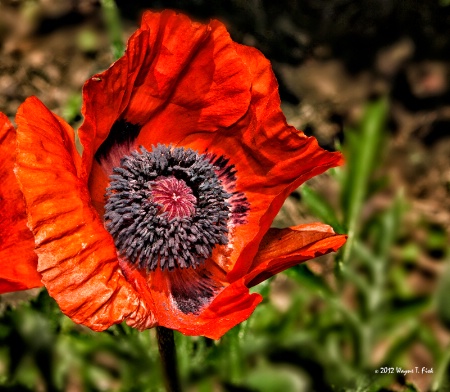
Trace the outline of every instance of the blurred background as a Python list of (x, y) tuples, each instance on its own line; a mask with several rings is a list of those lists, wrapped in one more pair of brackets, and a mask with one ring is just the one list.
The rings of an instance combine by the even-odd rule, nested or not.
[[(320, 220), (333, 226), (337, 232), (350, 234), (347, 246), (337, 255), (329, 255), (289, 270), (254, 288), (266, 298), (249, 320), (229, 332), (220, 341), (176, 335), (181, 376), (187, 391), (307, 391), (450, 391), (450, 263), (449, 259), (450, 193), (450, 0), (433, 0), (251, 0), (133, 1), (117, 0), (117, 10), (111, 0), (0, 0), (0, 109), (13, 120), (17, 108), (27, 96), (37, 95), (48, 107), (76, 127), (80, 125), (81, 87), (86, 79), (109, 66), (121, 50), (121, 45), (136, 28), (143, 9), (175, 8), (203, 22), (215, 17), (225, 23), (234, 41), (257, 47), (270, 59), (279, 82), (284, 111), (289, 123), (316, 137), (325, 149), (343, 151), (348, 161), (345, 167), (330, 171), (308, 182), (289, 197), (273, 225), (280, 227)], [(122, 324), (99, 334), (73, 323), (61, 313), (46, 292), (40, 289), (0, 296), (0, 391), (164, 391), (154, 331), (137, 332)]]

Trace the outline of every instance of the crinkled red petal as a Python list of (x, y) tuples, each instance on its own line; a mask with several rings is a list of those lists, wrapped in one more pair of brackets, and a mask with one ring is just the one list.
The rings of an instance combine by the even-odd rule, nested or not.
[[(218, 287), (225, 282), (220, 282), (220, 273), (214, 263), (210, 259), (204, 267), (195, 270), (191, 269), (176, 271), (165, 271), (157, 270), (149, 274), (134, 269), (125, 261), (121, 262), (122, 269), (127, 279), (134, 284), (137, 290), (147, 303), (153, 304), (155, 317), (158, 321), (158, 325), (177, 330), (187, 335), (201, 335), (214, 339), (218, 339), (230, 329), (248, 318), (263, 298), (257, 294), (250, 294), (243, 280), (232, 285), (226, 284), (226, 287)], [(196, 304), (190, 303), (200, 301), (208, 288), (208, 284), (218, 289), (211, 298), (205, 298), (211, 302), (203, 307), (196, 308)], [(180, 303), (180, 296), (186, 303)], [(186, 311), (191, 309), (199, 311), (192, 312)], [(207, 277), (203, 276), (205, 272), (209, 273)], [(133, 327), (133, 323), (128, 323)]]
[(33, 234), (27, 226), (27, 217), (23, 197), (13, 171), (14, 167), (16, 141), (15, 130), (5, 114), (0, 113), (0, 177), (2, 181), (0, 191), (0, 294), (42, 286), (41, 277), (37, 270), (37, 257), (34, 251), (34, 243)]
[[(248, 318), (263, 298), (257, 294), (249, 294), (249, 288), (288, 268), (305, 261), (337, 250), (346, 242), (346, 235), (335, 234), (330, 226), (319, 223), (311, 223), (292, 227), (285, 229), (270, 229), (263, 238), (257, 254), (252, 263), (250, 272), (240, 279), (231, 284), (225, 283), (226, 277), (211, 260), (208, 260), (204, 269), (212, 274), (211, 278), (216, 282), (222, 282), (224, 287), (219, 290), (210, 304), (199, 310), (198, 314), (185, 314), (176, 305), (176, 299), (174, 295), (174, 289), (170, 287), (170, 272), (156, 271), (148, 276), (130, 268), (125, 264), (123, 268), (128, 279), (134, 282), (140, 293), (145, 293), (149, 301), (155, 303), (155, 312), (159, 325), (178, 330), (188, 335), (203, 335), (214, 339), (218, 339), (231, 328)], [(181, 278), (177, 282), (177, 290), (188, 289), (196, 273), (195, 269), (177, 272)], [(202, 295), (202, 290), (187, 292), (194, 299)]]
[[(196, 151), (226, 157), (237, 172), (235, 191), (243, 193), (250, 208), (244, 222), (229, 226), (229, 245), (216, 247), (211, 260), (199, 272), (185, 271), (174, 274), (157, 270), (148, 274), (134, 269), (125, 261), (121, 261), (122, 270), (138, 292), (142, 299), (154, 312), (159, 324), (190, 334), (200, 334), (215, 337), (247, 318), (261, 298), (249, 295), (245, 283), (258, 280), (264, 265), (269, 273), (276, 270), (270, 262), (260, 263), (257, 268), (252, 264), (264, 235), (287, 196), (304, 181), (342, 163), (341, 154), (327, 152), (319, 147), (316, 140), (288, 126), (281, 111), (277, 84), (269, 63), (257, 50), (233, 43), (222, 24), (214, 20), (208, 25), (193, 23), (185, 16), (166, 11), (161, 13), (145, 13), (141, 27), (130, 39), (126, 54), (104, 73), (95, 76), (85, 84), (83, 113), (86, 119), (80, 130), (80, 138), (84, 147), (83, 167), (89, 176), (89, 186), (94, 206), (102, 216), (105, 192), (111, 168), (120, 164), (120, 157), (140, 145), (150, 149), (159, 143), (192, 148)], [(132, 127), (120, 129), (124, 132), (137, 128), (138, 132), (130, 145), (120, 145), (119, 140), (112, 140), (106, 163), (94, 158), (100, 147), (111, 135), (110, 131), (118, 120), (125, 121)], [(210, 288), (215, 295), (198, 294), (200, 299), (208, 297), (204, 306), (184, 304), (187, 292), (201, 291), (198, 285), (188, 283), (198, 281), (204, 271), (210, 273)], [(215, 326), (218, 317), (228, 321)], [(224, 269), (223, 277), (216, 269)], [(187, 283), (183, 285), (183, 276)]]
[[(250, 81), (240, 59), (236, 54), (229, 34), (221, 23), (214, 21), (207, 25), (193, 22), (186, 16), (169, 10), (161, 13), (146, 12), (143, 16), (141, 28), (130, 38), (125, 55), (104, 72), (87, 81), (83, 90), (84, 105), (82, 110), (85, 120), (79, 131), (80, 139), (84, 147), (83, 160), (88, 173), (92, 164), (99, 165), (93, 160), (95, 153), (107, 137), (114, 123), (119, 119), (145, 127), (139, 135), (136, 145), (144, 145), (150, 149), (152, 144), (160, 143), (175, 144), (188, 134), (198, 131), (212, 132), (221, 127), (232, 126), (247, 110), (250, 99)], [(90, 182), (94, 199), (101, 204), (103, 200), (103, 187), (108, 178), (97, 169), (90, 174), (100, 178)]]
[(310, 259), (321, 256), (328, 253), (336, 251), (345, 244), (347, 236), (334, 233), (333, 229), (329, 226), (321, 223), (312, 223), (310, 224), (304, 224), (284, 229), (278, 229), (272, 228), (266, 233), (259, 247), (258, 252), (252, 263), (249, 273), (245, 277), (246, 286), (251, 287), (290, 267)]
[(135, 321), (138, 327), (143, 328), (155, 325), (153, 317), (132, 287), (123, 276), (120, 270), (112, 238), (105, 230), (98, 216), (89, 203), (89, 196), (86, 184), (80, 177), (81, 171), (80, 159), (75, 148), (73, 131), (70, 126), (54, 115), (37, 99), (33, 97), (26, 100), (19, 109), (16, 119), (18, 125), (17, 134), (18, 151), (17, 156), (16, 172), (27, 206), (29, 224), (34, 234), (38, 259), (38, 270), (42, 275), (42, 280), (51, 296), (56, 300), (62, 311), (76, 322), (84, 324), (95, 330), (103, 330), (115, 323), (119, 323), (127, 317)]
[[(229, 157), (237, 172), (236, 190), (244, 193), (249, 203), (249, 211), (246, 224), (238, 225), (232, 228), (231, 235), (232, 252), (222, 256), (228, 257), (230, 273), (229, 278), (230, 282), (239, 279), (248, 272), (260, 242), (288, 195), (304, 182), (313, 177), (343, 163), (342, 155), (337, 152), (329, 152), (319, 147), (316, 138), (306, 137), (303, 133), (288, 125), (281, 110), (277, 83), (269, 62), (260, 52), (253, 48), (235, 44), (237, 53), (244, 62), (252, 81), (252, 100), (247, 114), (232, 127), (223, 129), (213, 133), (195, 133), (182, 140), (179, 144), (202, 151), (206, 150)], [(229, 247), (222, 250), (229, 252)]]
[[(89, 168), (96, 150), (106, 138), (114, 122), (121, 117), (134, 124), (139, 123), (142, 127), (134, 146), (143, 145), (148, 149), (159, 143), (189, 147), (202, 153), (208, 152), (227, 157), (237, 170), (236, 190), (244, 193), (250, 205), (247, 224), (234, 227), (230, 235), (232, 248), (223, 248), (227, 253), (216, 256), (228, 260), (231, 280), (238, 279), (247, 272), (261, 240), (287, 196), (304, 181), (342, 163), (341, 153), (330, 153), (320, 148), (315, 140), (288, 126), (281, 110), (277, 83), (267, 59), (256, 49), (233, 43), (221, 22), (213, 21), (208, 25), (193, 23), (185, 16), (166, 11), (160, 14), (148, 12), (144, 16), (142, 26), (130, 39), (126, 55), (105, 72), (87, 82), (84, 89), (85, 104), (84, 109), (85, 121), (80, 131), (80, 137), (85, 148), (85, 166)], [(89, 183), (93, 203), (99, 212), (103, 212), (104, 196), (108, 181), (108, 174), (94, 161)]]

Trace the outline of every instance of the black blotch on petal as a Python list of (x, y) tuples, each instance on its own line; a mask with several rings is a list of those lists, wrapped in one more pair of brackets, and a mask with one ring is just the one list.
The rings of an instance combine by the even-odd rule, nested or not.
[(203, 271), (199, 272), (192, 269), (187, 269), (176, 273), (176, 277), (171, 280), (171, 293), (178, 309), (185, 314), (198, 314), (200, 310), (211, 302), (220, 287), (210, 276), (207, 271)]
[(141, 125), (137, 124), (133, 124), (129, 122), (124, 119), (119, 119), (112, 126), (108, 136), (105, 140), (100, 146), (95, 155), (95, 158), (99, 163), (103, 160), (107, 158), (112, 148), (119, 145), (129, 144), (133, 142), (138, 136), (142, 127)]
[(237, 172), (235, 165), (229, 163), (230, 159), (223, 156), (224, 155), (218, 157), (214, 154), (210, 154), (210, 161), (216, 168), (218, 176), (222, 183), (232, 195), (228, 200), (231, 207), (231, 220), (234, 225), (242, 225), (247, 223), (247, 217), (250, 210), (250, 205), (244, 193), (235, 190), (237, 178), (236, 176)]

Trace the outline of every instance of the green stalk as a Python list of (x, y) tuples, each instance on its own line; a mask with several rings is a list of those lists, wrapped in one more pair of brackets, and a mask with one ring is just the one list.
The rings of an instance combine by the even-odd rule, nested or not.
[(448, 376), (448, 370), (450, 367), (450, 345), (444, 353), (442, 358), (439, 362), (439, 364), (436, 372), (434, 381), (431, 388), (431, 391), (443, 391), (450, 387), (450, 379)]
[(119, 59), (124, 54), (125, 48), (122, 38), (122, 28), (120, 14), (116, 4), (114, 0), (100, 0), (102, 8), (103, 18), (107, 28), (109, 37), (111, 44), (113, 57), (115, 60)]
[(338, 219), (332, 206), (327, 203), (320, 195), (311, 188), (305, 184), (300, 189), (303, 202), (312, 213), (321, 220), (328, 224), (332, 226), (337, 233), (344, 234), (345, 230), (340, 223)]
[(163, 327), (156, 327), (156, 332), (159, 351), (161, 358), (166, 389), (167, 392), (181, 392), (181, 388), (179, 379), (175, 343), (173, 330)]
[(387, 100), (380, 100), (368, 106), (360, 128), (361, 136), (347, 134), (350, 140), (351, 154), (348, 158), (348, 163), (349, 169), (347, 181), (347, 194), (346, 194), (348, 205), (346, 220), (348, 229), (348, 236), (343, 255), (343, 263), (346, 264), (349, 259), (357, 233), (358, 229), (359, 218), (364, 200), (366, 196), (371, 172), (372, 172), (379, 147), (380, 137), (384, 127), (387, 109)]

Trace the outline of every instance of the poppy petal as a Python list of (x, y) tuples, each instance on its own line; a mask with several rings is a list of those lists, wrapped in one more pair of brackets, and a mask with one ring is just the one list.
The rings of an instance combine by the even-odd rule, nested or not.
[(302, 262), (328, 253), (337, 251), (346, 241), (347, 236), (334, 233), (333, 229), (329, 226), (321, 223), (310, 223), (283, 229), (279, 229), (273, 228), (268, 231), (261, 242), (258, 252), (253, 261), (250, 271), (245, 278), (247, 286), (251, 287), (286, 269)]
[[(231, 328), (248, 318), (263, 298), (258, 294), (250, 294), (248, 289), (242, 280), (226, 287), (222, 291), (216, 274), (204, 276), (215, 269), (210, 259), (205, 267), (198, 269), (187, 269), (179, 271), (165, 271), (157, 270), (149, 276), (133, 268), (126, 262), (120, 264), (127, 279), (134, 284), (135, 288), (146, 301), (153, 304), (155, 316), (159, 325), (179, 331), (187, 335), (200, 335), (214, 339), (218, 339)], [(205, 307), (201, 307), (203, 300)], [(217, 293), (212, 292), (217, 288)]]
[(183, 333), (189, 335), (202, 335), (214, 339), (218, 339), (222, 336), (229, 330), (238, 324), (246, 320), (253, 312), (256, 307), (262, 300), (262, 296), (256, 293), (249, 294), (248, 288), (242, 280), (226, 287), (203, 312), (196, 322), (192, 322), (179, 326), (178, 330)]
[[(80, 128), (80, 139), (85, 149), (83, 158), (89, 173), (94, 155), (109, 136), (116, 140), (107, 142), (109, 150), (113, 144), (122, 144), (124, 131), (132, 139), (138, 138), (136, 143), (149, 147), (157, 143), (174, 144), (184, 136), (198, 130), (211, 131), (234, 124), (247, 110), (250, 100), (250, 83), (241, 61), (237, 55), (230, 37), (222, 23), (214, 21), (207, 25), (193, 22), (186, 16), (167, 10), (160, 13), (144, 12), (140, 29), (130, 38), (125, 55), (106, 71), (88, 80), (83, 89), (85, 121)], [(132, 125), (119, 132), (109, 132), (116, 126), (125, 123)], [(144, 127), (142, 131), (132, 131)]]
[[(135, 86), (130, 102), (124, 115), (133, 123), (146, 124), (150, 118), (154, 118), (157, 111), (164, 108), (165, 121), (171, 121), (173, 126), (167, 127), (181, 134), (189, 133), (195, 130), (203, 130), (214, 131), (220, 127), (230, 126), (245, 113), (250, 101), (250, 84), (241, 62), (234, 49), (232, 41), (224, 25), (217, 20), (213, 20), (207, 25), (191, 21), (187, 16), (170, 11), (165, 11), (160, 14), (149, 12), (144, 13), (141, 28), (150, 32), (152, 55), (147, 57), (142, 67), (142, 72)], [(181, 125), (173, 122), (171, 111), (178, 116), (182, 115), (186, 121)]]
[(36, 98), (28, 98), (19, 108), (16, 119), (18, 125), (17, 134), (18, 151), (17, 156), (16, 172), (27, 206), (29, 224), (35, 236), (36, 252), (38, 256), (38, 270), (42, 275), (42, 280), (51, 296), (55, 298), (63, 312), (76, 322), (84, 324), (95, 330), (100, 331), (129, 317), (141, 328), (154, 325), (154, 319), (132, 287), (125, 279), (120, 271), (113, 240), (104, 228), (98, 216), (89, 203), (89, 195), (85, 182), (79, 178), (81, 173), (80, 160), (75, 148), (73, 131), (70, 126), (54, 115)]
[(15, 130), (5, 114), (0, 113), (0, 176), (2, 183), (0, 190), (0, 264), (1, 268), (0, 285), (0, 294), (15, 291), (38, 287), (42, 286), (41, 277), (37, 270), (37, 257), (34, 251), (34, 243), (33, 234), (27, 226), (27, 217), (23, 197), (13, 171), (14, 167), (16, 141)]
[[(198, 290), (194, 287), (190, 290), (197, 270), (186, 270), (180, 272), (180, 278), (175, 281), (175, 287), (170, 286), (171, 278), (167, 278), (172, 272), (164, 273), (158, 270), (149, 278), (128, 266), (122, 267), (130, 281), (136, 280), (135, 286), (140, 293), (146, 293), (147, 299), (155, 304), (155, 314), (159, 324), (179, 331), (187, 335), (203, 335), (214, 339), (218, 339), (231, 328), (248, 318), (263, 298), (257, 293), (249, 294), (249, 288), (288, 268), (307, 260), (338, 250), (346, 242), (346, 236), (335, 234), (330, 226), (318, 223), (300, 225), (285, 229), (270, 229), (264, 237), (251, 267), (251, 272), (242, 278), (230, 284), (225, 283), (224, 288), (218, 291), (215, 298), (211, 297), (211, 303), (200, 310), (198, 314), (181, 310), (177, 305), (177, 292), (184, 292), (183, 300), (189, 301), (185, 306), (195, 308), (195, 303), (200, 300), (205, 289), (205, 276), (200, 272), (201, 285)], [(215, 270), (214, 264), (209, 260), (204, 268), (205, 272)], [(217, 279), (219, 274), (212, 274), (211, 279)]]
[(231, 128), (221, 129), (213, 133), (198, 132), (190, 135), (180, 142), (181, 145), (200, 151), (209, 151), (218, 156), (231, 157), (230, 162), (236, 172), (236, 191), (244, 195), (249, 208), (245, 224), (237, 225), (232, 228), (229, 236), (232, 240), (232, 254), (228, 256), (231, 281), (237, 280), (248, 272), (253, 258), (257, 251), (259, 243), (278, 212), (287, 196), (305, 181), (343, 163), (343, 158), (340, 152), (328, 152), (320, 147), (315, 138), (305, 136), (302, 132), (287, 124), (281, 109), (277, 82), (267, 59), (257, 49), (235, 44), (236, 51), (244, 63), (252, 81), (252, 98), (248, 113)]

